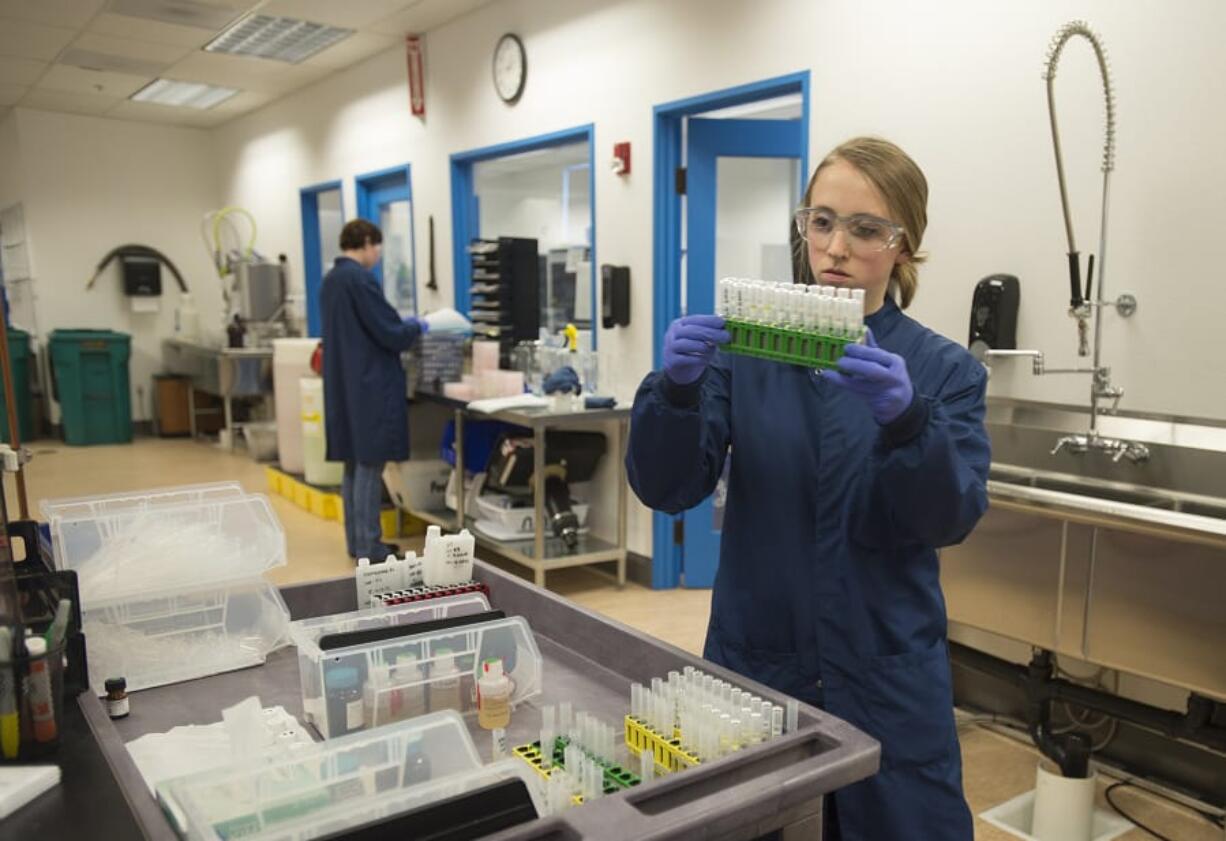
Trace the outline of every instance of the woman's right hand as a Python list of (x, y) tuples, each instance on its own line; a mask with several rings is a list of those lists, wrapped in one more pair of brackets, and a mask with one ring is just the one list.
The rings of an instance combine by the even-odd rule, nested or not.
[(676, 385), (687, 385), (698, 380), (711, 362), (719, 345), (726, 344), (732, 339), (724, 328), (725, 322), (723, 317), (712, 315), (688, 315), (673, 321), (666, 333), (663, 352), (663, 369), (666, 376)]

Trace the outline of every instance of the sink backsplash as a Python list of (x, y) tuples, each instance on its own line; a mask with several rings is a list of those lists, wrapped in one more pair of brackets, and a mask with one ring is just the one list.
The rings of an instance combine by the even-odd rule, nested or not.
[(1156, 415), (1101, 417), (1100, 434), (1144, 443), (1151, 449), (1148, 461), (1136, 465), (1125, 460), (1115, 464), (1103, 453), (1078, 454), (1064, 451), (1052, 457), (1051, 450), (1060, 436), (1088, 430), (1088, 413), (1081, 408), (991, 398), (988, 405), (987, 428), (991, 440), (993, 463), (1073, 475), (1089, 479), (1123, 483), (1148, 488), (1215, 497), (1226, 500), (1226, 424), (1216, 421), (1164, 418)]

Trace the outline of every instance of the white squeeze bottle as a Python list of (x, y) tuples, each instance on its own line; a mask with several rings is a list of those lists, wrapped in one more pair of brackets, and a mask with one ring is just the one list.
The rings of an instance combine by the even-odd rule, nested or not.
[(427, 586), (439, 586), (445, 584), (442, 560), (443, 552), (443, 541), (441, 530), (438, 526), (429, 526), (427, 532), (423, 552), (422, 573), (423, 583)]

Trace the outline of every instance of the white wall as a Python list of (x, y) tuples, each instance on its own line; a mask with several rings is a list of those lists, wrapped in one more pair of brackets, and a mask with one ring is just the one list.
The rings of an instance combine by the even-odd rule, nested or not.
[[(1040, 71), (1049, 39), (1063, 22), (1082, 16), (1101, 32), (1114, 59), (1120, 129), (1106, 282), (1111, 295), (1124, 288), (1138, 294), (1142, 309), (1130, 323), (1108, 316), (1104, 349), (1129, 408), (1226, 418), (1226, 396), (1220, 388), (1186, 387), (1216, 355), (1214, 336), (1226, 296), (1206, 249), (1226, 220), (1220, 201), (1226, 177), (1218, 152), (1226, 143), (1226, 119), (1216, 98), (1226, 63), (1214, 36), (1226, 26), (1226, 7), (1213, 0), (1182, 0), (1176, 8), (1157, 0), (1053, 2), (947, 0), (939, 5), (883, 0), (871, 8), (841, 0), (779, 0), (754, 4), (733, 0), (627, 0), (623, 2), (503, 0), (428, 33), (425, 121), (408, 115), (404, 57), (395, 49), (215, 131), (218, 169), (225, 198), (257, 213), (265, 250), (302, 254), (296, 190), (311, 183), (344, 176), (347, 216), (353, 216), (352, 175), (409, 161), (413, 166), (418, 263), (425, 266), (427, 216), (434, 215), (439, 292), (422, 291), (422, 307), (452, 302), (449, 154), (591, 122), (596, 126), (596, 261), (629, 265), (635, 289), (632, 325), (600, 336), (614, 391), (629, 399), (652, 359), (652, 105), (808, 68), (812, 74), (811, 160), (850, 135), (873, 132), (896, 140), (920, 162), (930, 182), (930, 226), (923, 246), (931, 253), (913, 314), (947, 335), (964, 342), (972, 286), (987, 273), (1013, 272), (1024, 282), (1019, 341), (1046, 349), (1053, 364), (1073, 361), (1075, 331), (1064, 312), (1067, 295), (1063, 234)], [(1088, 44), (1078, 41), (1068, 48), (1057, 79), (1065, 158), (1081, 251), (1096, 251), (1102, 97)], [(502, 105), (493, 93), (488, 64), (497, 37), (510, 30), (520, 34), (528, 52), (528, 86), (516, 107)], [(997, 368), (991, 391), (1025, 398), (1085, 402), (1085, 384)], [(615, 177), (604, 164), (617, 140), (633, 143), (632, 175)], [(634, 505), (630, 544), (639, 553), (650, 550), (650, 518)]]
[(199, 221), (206, 211), (220, 206), (208, 135), (201, 129), (167, 127), (17, 108), (14, 112), (21, 153), (20, 190), (24, 208), (34, 283), (20, 286), (15, 294), (35, 296), (37, 331), (45, 351), (46, 336), (55, 328), (93, 328), (118, 330), (132, 334), (131, 381), (134, 419), (150, 418), (151, 376), (161, 370), (161, 340), (173, 332), (173, 313), (180, 294), (172, 275), (164, 268), (161, 311), (156, 314), (133, 314), (122, 289), (117, 261), (87, 293), (85, 285), (104, 255), (118, 245), (137, 243), (158, 248), (178, 266), (204, 313), (213, 318), (220, 310), (220, 289), (199, 236)]
[(21, 201), (20, 176), (20, 147), (17, 131), (17, 119), (15, 111), (10, 110), (5, 117), (0, 117), (0, 210)]

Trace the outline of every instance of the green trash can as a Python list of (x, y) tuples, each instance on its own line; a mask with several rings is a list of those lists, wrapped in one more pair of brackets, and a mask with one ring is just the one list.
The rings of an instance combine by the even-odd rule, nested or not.
[(60, 404), (65, 442), (71, 445), (88, 445), (132, 442), (133, 434), (129, 382), (130, 335), (108, 330), (55, 330), (50, 334), (49, 343), (55, 395)]
[[(20, 437), (23, 443), (30, 441), (33, 436), (33, 420), (29, 380), (30, 352), (29, 334), (21, 329), (8, 327), (8, 336), (9, 352)], [(7, 407), (2, 381), (0, 381), (0, 438), (7, 444), (10, 440)]]

